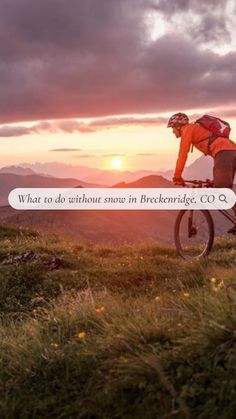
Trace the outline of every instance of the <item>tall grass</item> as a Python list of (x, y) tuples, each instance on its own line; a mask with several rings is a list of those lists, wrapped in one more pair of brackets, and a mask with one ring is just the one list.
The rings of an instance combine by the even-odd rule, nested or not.
[[(0, 340), (0, 418), (8, 418), (148, 418), (234, 418), (236, 409), (235, 393), (236, 389), (236, 289), (234, 285), (235, 271), (233, 264), (235, 253), (232, 243), (218, 242), (215, 250), (209, 258), (203, 261), (185, 262), (177, 258), (173, 248), (162, 249), (148, 244), (112, 248), (85, 243), (73, 244), (61, 241), (55, 237), (47, 237), (45, 241), (40, 235), (26, 235), (22, 237), (11, 231), (8, 237), (3, 234), (0, 244), (1, 261), (5, 262), (10, 255), (19, 255), (27, 249), (38, 255), (35, 260), (0, 265), (0, 299), (1, 309)], [(62, 263), (58, 269), (48, 270), (51, 256), (58, 256)]]

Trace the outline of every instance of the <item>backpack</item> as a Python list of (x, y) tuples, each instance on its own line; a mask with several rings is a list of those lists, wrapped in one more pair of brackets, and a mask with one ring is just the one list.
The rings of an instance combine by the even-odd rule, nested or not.
[(231, 129), (229, 123), (219, 118), (208, 115), (203, 115), (202, 117), (195, 121), (195, 123), (197, 123), (201, 125), (205, 128), (209, 130), (214, 136), (220, 137), (224, 137), (229, 138), (229, 136)]
[(212, 116), (208, 115), (204, 115), (194, 122), (201, 125), (205, 128), (210, 131), (210, 136), (204, 139), (199, 141), (200, 142), (204, 141), (208, 139), (208, 146), (209, 154), (211, 154), (210, 151), (210, 145), (219, 137), (224, 137), (229, 138), (229, 133), (230, 135), (231, 128), (229, 123), (219, 118)]

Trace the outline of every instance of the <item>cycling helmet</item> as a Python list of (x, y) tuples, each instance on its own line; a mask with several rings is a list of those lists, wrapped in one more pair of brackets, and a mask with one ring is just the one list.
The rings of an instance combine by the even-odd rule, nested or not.
[(168, 122), (167, 128), (168, 127), (180, 127), (189, 123), (189, 119), (187, 115), (183, 113), (179, 112), (171, 116)]

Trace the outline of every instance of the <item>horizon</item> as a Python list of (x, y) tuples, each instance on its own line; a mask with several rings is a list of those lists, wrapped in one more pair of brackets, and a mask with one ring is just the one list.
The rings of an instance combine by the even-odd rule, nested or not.
[[(58, 165), (62, 165), (66, 167), (86, 169), (97, 170), (103, 172), (111, 172), (119, 174), (126, 173), (147, 172), (154, 173), (158, 174), (164, 172), (172, 171), (175, 169), (172, 167), (168, 167), (155, 170), (150, 169), (146, 167), (142, 167), (136, 170), (127, 170), (123, 167), (119, 168), (112, 168), (102, 169), (98, 167), (78, 164), (69, 163), (61, 161), (45, 161), (39, 162), (41, 161), (28, 162), (24, 161), (24, 162), (15, 163), (7, 165), (0, 165), (0, 170), (3, 169), (21, 168), (26, 169), (28, 168), (34, 170), (39, 170), (39, 166), (49, 166), (47, 167)], [(187, 164), (186, 167), (187, 168), (203, 157), (205, 157), (200, 155), (194, 159), (191, 163)], [(36, 171), (35, 174), (41, 174)]]

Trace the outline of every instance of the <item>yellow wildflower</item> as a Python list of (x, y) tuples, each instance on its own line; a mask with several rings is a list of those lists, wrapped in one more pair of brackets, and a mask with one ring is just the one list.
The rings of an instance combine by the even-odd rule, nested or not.
[(215, 284), (216, 283), (216, 279), (217, 278), (213, 277), (210, 279), (211, 283)]
[(224, 280), (221, 280), (217, 286), (219, 287), (217, 288), (224, 288)]
[(100, 313), (105, 311), (105, 307), (103, 306), (101, 307), (96, 309), (96, 312)]
[(56, 343), (52, 342), (51, 345), (53, 348), (58, 348), (59, 345)]
[(186, 298), (189, 298), (190, 296), (190, 294), (186, 292), (187, 293), (185, 293), (182, 295)]
[(86, 333), (85, 332), (82, 332), (78, 333), (78, 338), (80, 339), (84, 339), (86, 337)]

